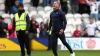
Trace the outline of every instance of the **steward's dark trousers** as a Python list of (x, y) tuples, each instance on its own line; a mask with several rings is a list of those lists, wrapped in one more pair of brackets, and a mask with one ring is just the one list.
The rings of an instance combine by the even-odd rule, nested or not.
[(17, 37), (20, 45), (21, 51), (21, 56), (25, 56), (25, 52), (24, 45), (25, 45), (27, 52), (28, 55), (31, 55), (31, 38), (28, 37), (28, 32), (26, 35), (25, 31), (18, 31), (17, 33)]
[(70, 53), (74, 53), (73, 52), (71, 48), (67, 42), (66, 42), (65, 38), (65, 34), (64, 33), (60, 35), (58, 31), (52, 31), (52, 37), (51, 35), (52, 39), (52, 50), (55, 56), (58, 56), (57, 51), (57, 41), (59, 37), (60, 39), (65, 46), (67, 47), (70, 52)]

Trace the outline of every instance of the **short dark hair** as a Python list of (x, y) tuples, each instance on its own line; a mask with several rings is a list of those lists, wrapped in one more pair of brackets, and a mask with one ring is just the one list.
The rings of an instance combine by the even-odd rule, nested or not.
[(15, 0), (15, 2), (20, 2), (17, 0)]

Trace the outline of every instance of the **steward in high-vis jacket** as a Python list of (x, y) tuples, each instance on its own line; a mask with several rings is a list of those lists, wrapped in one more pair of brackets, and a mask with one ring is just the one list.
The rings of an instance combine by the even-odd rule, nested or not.
[(13, 21), (13, 29), (15, 29), (17, 33), (17, 37), (20, 45), (21, 51), (21, 56), (25, 56), (25, 52), (24, 45), (25, 45), (27, 52), (28, 56), (31, 56), (31, 40), (28, 36), (28, 33), (30, 25), (30, 21), (29, 17), (27, 13), (25, 13), (24, 6), (23, 5), (19, 5), (18, 8), (18, 13), (15, 14)]

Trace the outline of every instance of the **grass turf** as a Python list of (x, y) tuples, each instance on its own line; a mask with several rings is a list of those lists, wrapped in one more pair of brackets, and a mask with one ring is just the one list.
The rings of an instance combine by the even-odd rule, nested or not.
[[(100, 56), (100, 51), (74, 51), (76, 54), (76, 56)], [(50, 51), (32, 51), (32, 56), (53, 56), (53, 53)], [(0, 56), (20, 56), (20, 52), (18, 51), (7, 51), (9, 52), (5, 51), (7, 52), (1, 51), (0, 54)], [(58, 55), (61, 56), (70, 56), (70, 53), (67, 51), (58, 51)], [(26, 56), (27, 56), (27, 55), (26, 54)]]

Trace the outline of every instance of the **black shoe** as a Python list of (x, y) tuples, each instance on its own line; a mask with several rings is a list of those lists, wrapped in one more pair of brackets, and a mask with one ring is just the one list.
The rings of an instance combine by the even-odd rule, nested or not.
[(26, 56), (24, 55), (19, 55), (22, 56)]
[(32, 55), (27, 55), (30, 56)]

